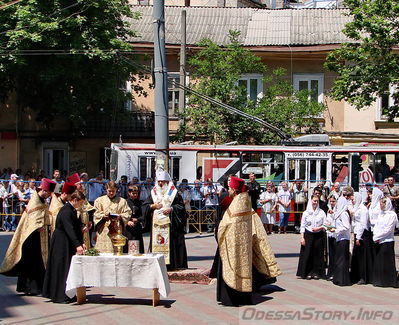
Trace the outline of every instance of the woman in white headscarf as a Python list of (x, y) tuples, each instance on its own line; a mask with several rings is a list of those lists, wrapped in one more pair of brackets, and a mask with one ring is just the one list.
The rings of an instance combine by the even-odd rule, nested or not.
[(375, 223), (373, 234), (374, 247), (375, 251), (375, 257), (373, 271), (372, 282), (374, 286), (387, 287), (399, 287), (395, 264), (394, 237), (394, 232), (397, 219), (397, 215), (392, 209), (392, 204), (390, 198), (382, 198), (380, 201), (380, 205), (381, 211)]
[(314, 194), (308, 203), (307, 207), (302, 216), (300, 229), (301, 237), (301, 248), (297, 271), (297, 276), (303, 279), (316, 279), (325, 278), (325, 267), (324, 260), (325, 240), (324, 225), (326, 216), (325, 212), (319, 208), (319, 195)]
[(355, 238), (354, 242), (350, 274), (352, 283), (363, 284), (371, 283), (372, 267), (372, 250), (370, 242), (371, 239), (369, 229), (370, 229), (368, 208), (362, 203), (362, 197), (360, 193), (356, 192), (354, 195), (353, 204), (353, 208), (352, 225)]
[(326, 216), (326, 220), (325, 225), (329, 227), (327, 227), (327, 239), (328, 261), (327, 280), (332, 282), (333, 278), (333, 272), (335, 264), (335, 247), (336, 243), (335, 236), (335, 232), (330, 231), (331, 229), (335, 229), (336, 225), (335, 226), (334, 212), (336, 211), (336, 207), (338, 198), (334, 193), (330, 193), (328, 200), (328, 210)]
[(371, 203), (369, 209), (369, 219), (371, 230), (372, 233), (373, 231), (376, 220), (381, 212), (380, 205), (380, 201), (384, 196), (383, 192), (379, 189), (376, 187), (374, 187), (372, 193)]
[(336, 243), (335, 250), (335, 263), (333, 277), (333, 283), (340, 286), (346, 286), (351, 285), (349, 270), (349, 261), (350, 257), (349, 253), (350, 231), (351, 227), (350, 223), (350, 219), (347, 206), (347, 199), (344, 197), (340, 197), (337, 202), (336, 210), (334, 214), (335, 224), (336, 228), (331, 230), (335, 232)]

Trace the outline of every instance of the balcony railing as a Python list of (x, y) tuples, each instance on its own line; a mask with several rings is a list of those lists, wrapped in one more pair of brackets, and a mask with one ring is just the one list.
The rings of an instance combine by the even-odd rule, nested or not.
[(154, 136), (154, 112), (127, 112), (118, 113), (114, 115), (110, 115), (91, 118), (86, 121), (84, 126), (78, 129), (80, 134), (87, 137), (119, 137), (120, 135), (124, 138), (139, 137), (139, 138), (152, 137)]

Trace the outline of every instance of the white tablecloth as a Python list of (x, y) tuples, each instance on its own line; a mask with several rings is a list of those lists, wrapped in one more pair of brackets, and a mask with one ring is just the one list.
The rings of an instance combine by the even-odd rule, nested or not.
[(152, 289), (153, 288), (158, 288), (160, 293), (163, 297), (167, 297), (170, 292), (170, 286), (163, 254), (146, 254), (142, 256), (133, 256), (129, 255), (115, 256), (111, 255), (109, 256), (104, 254), (99, 256), (87, 256), (77, 255), (73, 256), (66, 284), (66, 295), (71, 298), (75, 296), (77, 287), (135, 287)]

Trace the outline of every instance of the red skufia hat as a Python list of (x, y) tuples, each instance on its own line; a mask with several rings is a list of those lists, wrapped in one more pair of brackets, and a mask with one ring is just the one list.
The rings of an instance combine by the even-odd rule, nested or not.
[(76, 186), (72, 183), (64, 183), (64, 185), (63, 185), (61, 193), (70, 194), (71, 194), (76, 191)]
[(240, 192), (242, 192), (246, 191), (246, 187), (245, 182), (243, 179), (237, 177), (231, 176), (228, 183), (229, 187), (236, 190)]
[(47, 178), (42, 178), (40, 187), (41, 189), (49, 192), (53, 192), (57, 183), (53, 181), (52, 180)]
[(67, 177), (67, 182), (69, 183), (76, 184), (76, 183), (81, 181), (80, 177), (78, 173), (75, 173)]

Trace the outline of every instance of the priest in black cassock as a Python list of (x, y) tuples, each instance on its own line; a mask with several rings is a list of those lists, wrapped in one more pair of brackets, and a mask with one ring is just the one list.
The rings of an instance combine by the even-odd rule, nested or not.
[(43, 296), (49, 298), (55, 303), (68, 303), (74, 301), (67, 297), (65, 293), (66, 283), (72, 257), (76, 254), (82, 255), (86, 248), (83, 242), (83, 231), (89, 229), (84, 229), (83, 225), (77, 215), (77, 211), (85, 202), (85, 197), (82, 192), (76, 191), (71, 195), (71, 199), (62, 207), (57, 216), (55, 230), (51, 240), (49, 258), (46, 271), (43, 288)]
[[(142, 234), (143, 232), (143, 226), (145, 226), (145, 221), (141, 210), (142, 204), (140, 200), (139, 201), (140, 192), (138, 187), (134, 185), (129, 185), (128, 190), (128, 196), (127, 203), (132, 212), (131, 216), (126, 225), (123, 234), (128, 240), (139, 240), (139, 253), (144, 253), (144, 243)], [(128, 241), (123, 249), (123, 252), (126, 253), (128, 252)]]
[(168, 270), (184, 269), (188, 267), (187, 260), (187, 253), (185, 243), (185, 239), (186, 213), (184, 203), (182, 198), (171, 180), (170, 175), (164, 171), (157, 171), (156, 176), (157, 183), (151, 191), (151, 194), (143, 204), (142, 211), (146, 221), (146, 228), (150, 230), (150, 251), (153, 253), (160, 253), (164, 255), (166, 264)]

